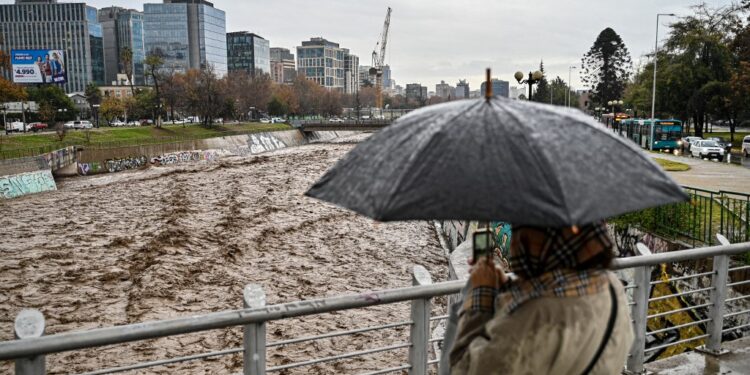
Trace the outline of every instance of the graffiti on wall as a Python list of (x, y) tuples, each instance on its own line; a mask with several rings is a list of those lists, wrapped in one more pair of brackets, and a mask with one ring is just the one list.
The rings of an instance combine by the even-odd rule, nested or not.
[(213, 161), (218, 157), (218, 153), (215, 151), (202, 151), (199, 150), (195, 151), (187, 151), (164, 154), (153, 158), (151, 158), (151, 163), (157, 165), (167, 165), (195, 161)]
[(72, 164), (76, 161), (76, 152), (74, 146), (70, 146), (65, 148), (53, 151), (49, 153), (42, 155), (42, 157), (45, 161), (47, 166), (54, 171)]
[(286, 144), (277, 138), (276, 137), (264, 134), (252, 134), (247, 136), (247, 146), (242, 146), (235, 149), (231, 150), (234, 154), (243, 156), (245, 155), (254, 154), (286, 147)]
[(105, 161), (107, 171), (111, 173), (118, 172), (131, 169), (135, 169), (140, 168), (146, 165), (147, 159), (145, 156), (136, 156), (132, 157), (118, 159), (110, 159)]
[(7, 199), (13, 198), (24, 195), (47, 191), (56, 190), (56, 185), (50, 170), (45, 170), (41, 171), (31, 172), (7, 176), (0, 177), (0, 197)]
[(101, 173), (106, 171), (99, 162), (91, 162), (89, 163), (78, 163), (78, 173), (81, 175), (87, 175), (92, 174)]
[(500, 256), (504, 259), (507, 259), (509, 255), (511, 232), (512, 233), (511, 227), (512, 228), (511, 224), (506, 222), (497, 221), (495, 222), (490, 222), (490, 228), (494, 235), (494, 239), (495, 251), (499, 252), (498, 256)]

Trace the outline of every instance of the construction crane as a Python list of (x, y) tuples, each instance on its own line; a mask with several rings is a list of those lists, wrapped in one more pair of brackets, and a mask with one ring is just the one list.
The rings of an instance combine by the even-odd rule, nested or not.
[(371, 79), (374, 75), (374, 80), (376, 92), (376, 107), (382, 110), (383, 106), (382, 90), (383, 84), (382, 75), (383, 77), (383, 67), (385, 60), (386, 48), (392, 8), (388, 7), (383, 29), (379, 39), (372, 53), (372, 66), (369, 71)]

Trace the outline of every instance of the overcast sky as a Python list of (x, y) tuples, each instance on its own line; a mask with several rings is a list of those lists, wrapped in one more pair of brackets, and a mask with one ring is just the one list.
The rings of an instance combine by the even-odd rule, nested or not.
[[(689, 6), (699, 0), (451, 0), (402, 0), (398, 1), (364, 0), (214, 0), (214, 6), (226, 12), (227, 31), (252, 31), (269, 40), (272, 47), (284, 47), (292, 50), (310, 37), (319, 36), (338, 43), (360, 57), (361, 65), (369, 65), (373, 49), (382, 29), (387, 7), (393, 7), (386, 60), (393, 70), (393, 77), (399, 85), (418, 82), (435, 91), (435, 84), (443, 80), (453, 85), (460, 79), (468, 79), (472, 90), (478, 89), (486, 67), (491, 67), (495, 77), (509, 81), (514, 85), (513, 73), (518, 70), (527, 71), (538, 68), (540, 60), (544, 60), (546, 73), (551, 77), (560, 76), (567, 81), (569, 65), (580, 67), (581, 57), (591, 46), (599, 32), (610, 26), (623, 38), (635, 63), (643, 54), (653, 50), (654, 45), (656, 13), (690, 14)], [(114, 5), (143, 10), (142, 3), (155, 1), (109, 0), (92, 0), (87, 3), (98, 8)], [(705, 0), (712, 6), (729, 4), (731, 0)], [(572, 77), (573, 87), (580, 88), (580, 81), (574, 69)], [(668, 32), (668, 27), (660, 27), (660, 39)], [(662, 18), (662, 25), (667, 25), (671, 18)], [(0, 4), (13, 1), (1, 0)]]

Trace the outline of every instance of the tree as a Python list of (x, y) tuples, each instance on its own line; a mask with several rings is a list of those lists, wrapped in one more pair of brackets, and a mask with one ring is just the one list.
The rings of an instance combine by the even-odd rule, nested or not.
[(543, 61), (540, 61), (540, 71), (543, 75), (541, 79), (537, 82), (535, 91), (532, 96), (532, 101), (540, 102), (545, 103), (550, 103), (550, 88), (548, 82), (544, 73), (544, 68)]
[(91, 82), (86, 86), (84, 94), (91, 110), (94, 114), (96, 107), (94, 106), (100, 105), (101, 101), (101, 94), (99, 88), (95, 83)]
[(162, 96), (170, 114), (169, 118), (173, 120), (175, 119), (175, 110), (182, 110), (184, 106), (185, 100), (184, 89), (185, 91), (185, 76), (186, 75), (172, 71), (163, 76), (162, 92)]
[(608, 27), (601, 32), (590, 49), (582, 59), (582, 82), (590, 89), (592, 96), (591, 106), (604, 106), (608, 101), (622, 98), (625, 86), (628, 81), (632, 67), (631, 57), (621, 37), (612, 29)]
[(216, 75), (212, 66), (201, 70), (193, 69), (189, 70), (186, 75), (186, 84), (187, 102), (201, 118), (204, 126), (209, 127), (213, 124), (214, 119), (227, 112), (227, 78), (220, 80)]
[(128, 79), (131, 89), (131, 94), (135, 97), (135, 89), (133, 79), (133, 53), (131, 48), (126, 46), (127, 47), (123, 47), (120, 53), (120, 60), (123, 66), (122, 69), (126, 75)]
[(13, 83), (7, 80), (0, 76), (0, 103), (15, 101), (22, 101), (28, 99), (28, 94), (24, 87)]
[(57, 112), (54, 118), (57, 121), (66, 121), (74, 119), (76, 116), (76, 110), (73, 102), (58, 85), (43, 85), (38, 87), (28, 88), (28, 94), (29, 100), (35, 101), (40, 106), (46, 103)]
[(125, 108), (122, 102), (118, 99), (112, 96), (106, 96), (101, 104), (100, 111), (101, 115), (107, 122), (109, 126), (113, 120), (124, 115)]
[(163, 67), (164, 61), (160, 51), (156, 50), (155, 53), (149, 54), (144, 61), (147, 69), (147, 74), (153, 82), (155, 93), (154, 100), (154, 108), (157, 113), (155, 120), (156, 127), (161, 127), (161, 98), (159, 88), (161, 77), (161, 68)]

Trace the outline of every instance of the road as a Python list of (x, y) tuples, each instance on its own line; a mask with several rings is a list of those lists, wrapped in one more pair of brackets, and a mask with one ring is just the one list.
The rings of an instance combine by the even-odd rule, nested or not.
[(747, 159), (743, 160), (743, 165), (729, 164), (681, 156), (677, 156), (664, 153), (658, 154), (654, 153), (650, 153), (651, 156), (683, 163), (689, 165), (691, 169), (687, 171), (677, 172), (668, 172), (680, 185), (700, 188), (714, 191), (723, 190), (750, 194), (750, 168), (747, 167), (750, 163)]
[[(242, 288), (249, 283), (263, 284), (269, 304), (411, 285), (411, 265), (425, 265), (436, 281), (447, 280), (447, 263), (429, 222), (377, 223), (353, 213), (303, 196), (303, 192), (359, 140), (344, 139), (341, 143), (317, 144), (281, 150), (252, 157), (228, 157), (216, 163), (175, 166), (63, 180), (59, 190), (0, 202), (4, 225), (0, 235), (0, 341), (13, 339), (12, 321), (21, 308), (39, 308), (47, 319), (47, 334), (198, 314), (241, 307)], [(240, 347), (243, 332), (240, 327), (47, 356), (47, 368), (52, 373), (77, 373), (101, 368)], [(405, 303), (268, 323), (268, 342), (323, 333), (409, 320), (409, 305)], [(399, 328), (269, 349), (268, 366), (408, 342), (408, 326)], [(356, 359), (299, 369), (288, 373), (362, 373), (406, 363), (407, 349), (366, 356), (366, 361)], [(155, 368), (148, 373), (240, 373), (242, 355), (233, 355)], [(434, 315), (444, 311), (443, 299), (436, 299)], [(0, 373), (10, 373), (12, 364), (0, 361)]]

